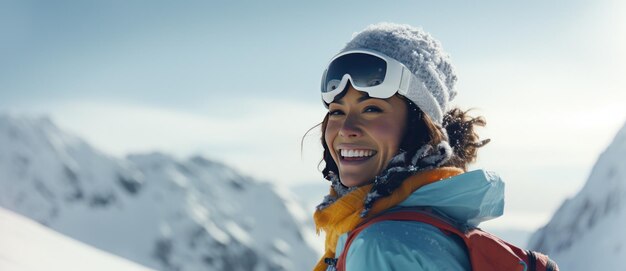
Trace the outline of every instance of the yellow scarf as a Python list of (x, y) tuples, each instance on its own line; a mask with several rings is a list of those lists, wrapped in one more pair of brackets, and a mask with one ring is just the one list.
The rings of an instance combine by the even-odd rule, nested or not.
[[(314, 217), (317, 233), (322, 230), (326, 233), (325, 246), (325, 253), (315, 266), (314, 271), (322, 271), (326, 270), (327, 266), (324, 261), (325, 258), (335, 258), (335, 250), (339, 236), (350, 231), (364, 220), (359, 215), (363, 209), (364, 199), (374, 184), (369, 184), (356, 189), (343, 196), (326, 208), (321, 210), (316, 210)], [(406, 199), (409, 195), (422, 186), (450, 177), (463, 173), (462, 169), (446, 167), (417, 173), (409, 177), (390, 195), (376, 201), (369, 212), (368, 217), (375, 215), (398, 204)], [(331, 187), (329, 195), (337, 197), (335, 191)]]

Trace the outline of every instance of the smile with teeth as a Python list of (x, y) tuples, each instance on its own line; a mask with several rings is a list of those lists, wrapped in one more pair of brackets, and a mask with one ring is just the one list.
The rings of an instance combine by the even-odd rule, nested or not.
[(340, 154), (342, 158), (368, 158), (376, 154), (376, 151), (372, 150), (365, 150), (349, 149), (351, 150), (340, 149)]

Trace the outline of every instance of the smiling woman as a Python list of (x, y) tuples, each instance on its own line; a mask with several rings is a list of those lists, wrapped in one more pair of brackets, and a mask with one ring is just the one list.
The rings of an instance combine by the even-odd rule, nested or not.
[[(314, 270), (526, 270), (526, 261), (535, 256), (531, 253), (513, 257), (509, 265), (488, 264), (497, 268), (486, 268), (472, 256), (469, 242), (460, 235), (477, 227), (480, 222), (500, 216), (503, 210), (503, 183), (495, 173), (481, 170), (466, 172), (468, 165), (476, 160), (477, 150), (490, 140), (480, 140), (473, 128), (486, 125), (483, 117), (473, 118), (459, 108), (449, 109), (449, 103), (455, 96), (456, 75), (447, 54), (443, 52), (441, 45), (428, 34), (412, 26), (383, 23), (371, 26), (355, 36), (338, 55), (332, 58), (323, 75), (321, 89), (323, 102), (329, 110), (321, 124), (324, 167), (322, 173), (331, 183), (330, 192), (317, 208), (314, 217), (317, 228), (326, 232), (325, 253)], [(434, 222), (417, 220), (417, 214), (436, 218)], [(451, 225), (444, 234), (442, 224)]]
[(324, 131), (324, 138), (333, 160), (339, 167), (339, 177), (343, 185), (350, 187), (358, 186), (366, 183), (380, 173), (398, 151), (400, 142), (406, 128), (405, 122), (407, 107), (403, 100), (398, 95), (385, 99), (370, 98), (367, 93), (357, 91), (351, 85), (342, 98), (330, 104), (328, 117)]

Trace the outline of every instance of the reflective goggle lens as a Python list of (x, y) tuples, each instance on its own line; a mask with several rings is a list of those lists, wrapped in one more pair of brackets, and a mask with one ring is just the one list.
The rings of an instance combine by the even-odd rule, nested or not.
[(385, 60), (373, 55), (362, 53), (353, 53), (341, 56), (334, 60), (329, 64), (327, 72), (322, 83), (322, 92), (326, 93), (334, 90), (339, 86), (342, 79), (345, 74), (349, 74), (352, 80), (352, 84), (356, 87), (364, 88), (379, 85), (384, 81), (387, 69), (387, 64)]

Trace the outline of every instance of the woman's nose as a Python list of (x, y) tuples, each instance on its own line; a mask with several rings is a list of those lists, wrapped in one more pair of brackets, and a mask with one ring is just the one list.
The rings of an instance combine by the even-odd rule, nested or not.
[(362, 135), (362, 131), (359, 126), (358, 120), (353, 116), (349, 114), (346, 118), (339, 132), (339, 135), (343, 137), (358, 137)]

